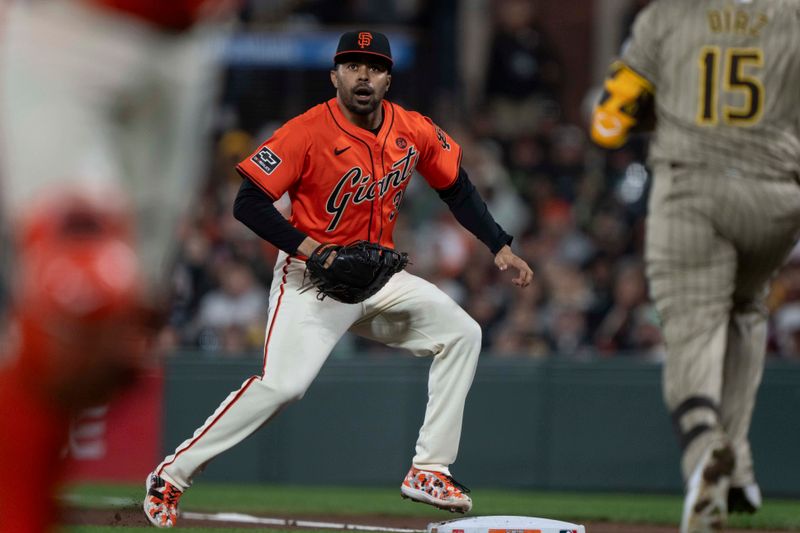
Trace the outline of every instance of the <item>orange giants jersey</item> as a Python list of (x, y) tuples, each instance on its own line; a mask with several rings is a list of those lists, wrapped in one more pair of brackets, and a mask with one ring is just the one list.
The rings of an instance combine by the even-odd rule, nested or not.
[(453, 184), (457, 178), (461, 157), (461, 147), (428, 118), (387, 101), (382, 102), (384, 117), (383, 123), (377, 135), (348, 122), (334, 98), (293, 119), (280, 128), (250, 156), (237, 166), (237, 170), (275, 200), (288, 191), (292, 207), (291, 224), (317, 241), (345, 244), (358, 240), (368, 240), (393, 248), (392, 234), (405, 190), (415, 169), (419, 171), (434, 189), (441, 190)]

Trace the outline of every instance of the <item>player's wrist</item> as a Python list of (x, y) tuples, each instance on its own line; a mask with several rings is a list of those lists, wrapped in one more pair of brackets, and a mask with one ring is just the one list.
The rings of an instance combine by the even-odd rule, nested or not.
[(306, 237), (297, 248), (297, 253), (304, 256), (309, 257), (320, 244), (319, 242), (310, 237)]

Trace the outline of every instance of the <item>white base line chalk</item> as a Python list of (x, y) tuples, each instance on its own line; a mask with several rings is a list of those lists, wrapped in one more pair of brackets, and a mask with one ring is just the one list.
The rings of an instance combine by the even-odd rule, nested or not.
[(326, 529), (352, 531), (370, 531), (386, 533), (425, 533), (426, 530), (417, 529), (399, 528), (342, 523), (313, 521), (298, 519), (291, 519), (260, 517), (239, 513), (210, 513), (182, 512), (180, 517), (191, 520), (203, 520), (225, 522), (254, 524), (315, 529)]

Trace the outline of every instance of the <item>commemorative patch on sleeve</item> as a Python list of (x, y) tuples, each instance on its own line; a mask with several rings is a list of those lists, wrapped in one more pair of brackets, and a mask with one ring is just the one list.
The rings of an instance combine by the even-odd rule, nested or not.
[(451, 147), (447, 139), (447, 137), (443, 130), (436, 125), (436, 132), (437, 138), (441, 145), (444, 150), (450, 151)]
[(272, 173), (281, 163), (281, 159), (271, 150), (268, 147), (264, 146), (251, 157), (251, 161), (257, 165), (268, 175)]

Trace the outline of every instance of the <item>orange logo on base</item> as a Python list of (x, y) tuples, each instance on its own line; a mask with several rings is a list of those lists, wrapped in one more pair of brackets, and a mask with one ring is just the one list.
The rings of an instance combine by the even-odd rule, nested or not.
[(363, 49), (369, 47), (371, 43), (373, 37), (370, 32), (360, 32), (358, 35), (358, 43), (359, 47)]

